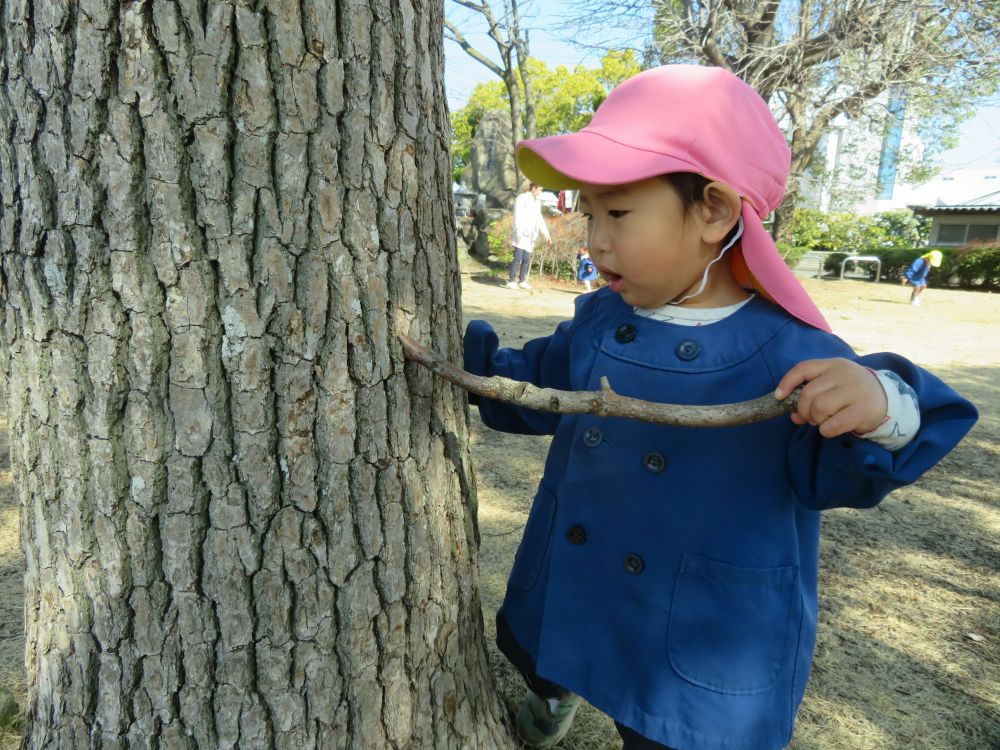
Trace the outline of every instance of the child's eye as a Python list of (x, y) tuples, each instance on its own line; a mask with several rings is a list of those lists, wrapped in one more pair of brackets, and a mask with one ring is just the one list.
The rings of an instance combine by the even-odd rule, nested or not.
[(624, 216), (630, 212), (626, 210), (609, 210), (608, 213), (611, 217), (616, 219)]

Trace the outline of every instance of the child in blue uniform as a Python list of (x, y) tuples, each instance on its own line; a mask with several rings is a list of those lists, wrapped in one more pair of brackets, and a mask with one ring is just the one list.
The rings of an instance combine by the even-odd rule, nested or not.
[(579, 189), (588, 224), (590, 254), (608, 286), (578, 298), (574, 318), (521, 349), (501, 349), (490, 325), (474, 320), (465, 335), (465, 369), (481, 375), (501, 375), (567, 391), (597, 389), (602, 375), (622, 395), (655, 401), (695, 404), (727, 403), (804, 387), (792, 418), (718, 430), (671, 427), (613, 418), (540, 413), (485, 399), (474, 399), (487, 426), (511, 432), (554, 435), (497, 621), (499, 647), (525, 677), (529, 690), (518, 716), (518, 733), (534, 746), (552, 746), (564, 736), (582, 697), (614, 719), (627, 749), (774, 750), (789, 743), (797, 709), (805, 690), (816, 635), (819, 511), (837, 507), (872, 508), (891, 490), (914, 481), (957, 444), (976, 420), (976, 409), (937, 378), (895, 354), (857, 355), (837, 337), (782, 260), (761, 221), (782, 200), (790, 151), (765, 102), (737, 77), (716, 67), (668, 66), (641, 73), (613, 91), (581, 132), (519, 143), (518, 164), (529, 179), (547, 187)]
[(587, 249), (584, 249), (577, 253), (578, 266), (577, 273), (578, 280), (584, 283), (586, 292), (592, 291), (591, 282), (597, 279), (599, 275), (596, 267), (591, 259)]
[(905, 285), (908, 281), (913, 287), (910, 299), (910, 305), (918, 306), (922, 304), (920, 296), (923, 291), (928, 285), (927, 279), (932, 267), (940, 267), (943, 256), (940, 250), (932, 250), (917, 258), (904, 272), (902, 281)]

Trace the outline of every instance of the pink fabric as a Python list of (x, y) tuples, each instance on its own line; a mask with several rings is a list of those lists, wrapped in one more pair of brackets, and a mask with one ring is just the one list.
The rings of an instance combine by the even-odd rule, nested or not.
[(825, 331), (831, 328), (782, 258), (760, 220), (780, 205), (790, 165), (790, 150), (766, 103), (751, 87), (724, 69), (685, 65), (669, 65), (645, 71), (617, 86), (595, 113), (589, 125), (575, 133), (519, 142), (516, 152), (519, 168), (528, 179), (547, 188), (578, 188), (581, 183), (608, 185), (628, 183), (671, 172), (694, 172), (732, 186), (743, 198), (744, 235), (741, 241), (743, 256), (758, 288), (796, 318)]

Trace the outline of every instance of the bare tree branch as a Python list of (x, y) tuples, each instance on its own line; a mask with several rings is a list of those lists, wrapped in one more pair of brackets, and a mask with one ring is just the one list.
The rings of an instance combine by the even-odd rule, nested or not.
[(659, 403), (621, 396), (612, 390), (607, 378), (601, 377), (602, 388), (598, 391), (566, 391), (536, 387), (532, 384), (497, 376), (487, 377), (474, 375), (452, 364), (435, 352), (422, 346), (405, 334), (399, 334), (406, 359), (426, 367), (442, 378), (476, 395), (534, 410), (566, 414), (591, 414), (596, 416), (626, 418), (649, 423), (693, 427), (726, 427), (755, 423), (788, 414), (794, 410), (801, 387), (784, 399), (778, 401), (771, 393), (747, 402), (704, 406)]
[(444, 24), (447, 31), (451, 34), (450, 38), (461, 46), (463, 50), (473, 58), (485, 66), (492, 72), (499, 77), (503, 78), (504, 74), (503, 70), (483, 54), (471, 46), (459, 29), (449, 20), (445, 19)]
[(525, 105), (524, 110), (524, 138), (533, 139), (536, 133), (535, 97), (528, 69), (528, 33), (525, 29), (522, 33), (520, 12), (517, 0), (509, 0), (510, 5), (512, 28), (511, 38), (517, 52), (517, 62), (520, 75), (520, 82), (523, 89)]
[(484, 14), (489, 11), (488, 6), (484, 3), (471, 2), (470, 0), (451, 0), (461, 6)]

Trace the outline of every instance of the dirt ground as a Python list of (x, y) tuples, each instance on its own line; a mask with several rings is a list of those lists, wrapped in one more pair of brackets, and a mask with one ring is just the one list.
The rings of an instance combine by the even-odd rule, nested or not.
[[(941, 375), (981, 408), (981, 421), (963, 444), (915, 486), (896, 492), (875, 511), (835, 511), (826, 515), (822, 547), (820, 634), (812, 681), (800, 714), (792, 750), (987, 750), (1000, 747), (1000, 374), (1000, 295), (928, 289), (923, 308), (906, 305), (907, 291), (891, 284), (804, 280), (836, 331), (860, 352), (894, 350)], [(472, 450), (477, 473), (482, 538), (481, 579), (485, 619), (490, 631), (542, 466), (549, 439), (501, 434), (485, 429), (474, 414)], [(494, 323), (505, 346), (547, 334), (572, 313), (577, 287), (534, 281), (533, 291), (508, 291), (489, 270), (470, 261), (462, 266), (465, 319), (484, 318)], [(0, 667), (0, 686), (11, 688), (23, 706), (23, 647), (18, 514), (12, 494), (5, 421), (0, 413)], [(563, 749), (604, 750), (621, 746), (610, 721), (585, 705)], [(490, 653), (505, 699), (513, 709), (523, 689), (517, 677), (494, 647)], [(0, 750), (18, 747), (19, 727), (0, 731)]]
[[(894, 351), (937, 373), (978, 406), (981, 420), (962, 444), (914, 486), (897, 491), (873, 511), (838, 510), (826, 514), (821, 549), (820, 632), (812, 679), (798, 718), (792, 750), (983, 750), (1000, 748), (1000, 295), (930, 289), (921, 308), (909, 306), (907, 289), (883, 283), (803, 279), (836, 332), (859, 352)], [(482, 537), (481, 578), (486, 622), (492, 627), (550, 439), (497, 433), (485, 428), (474, 413), (472, 450), (477, 476)], [(582, 287), (534, 280), (532, 291), (507, 290), (496, 274), (470, 260), (463, 267), (464, 318), (491, 320), (506, 347), (551, 333), (557, 323), (572, 315), (574, 298)], [(586, 705), (562, 747), (574, 750), (604, 750), (621, 746), (611, 722)], [(523, 694), (520, 680), (494, 648), (491, 653), (505, 699), (514, 708)]]

